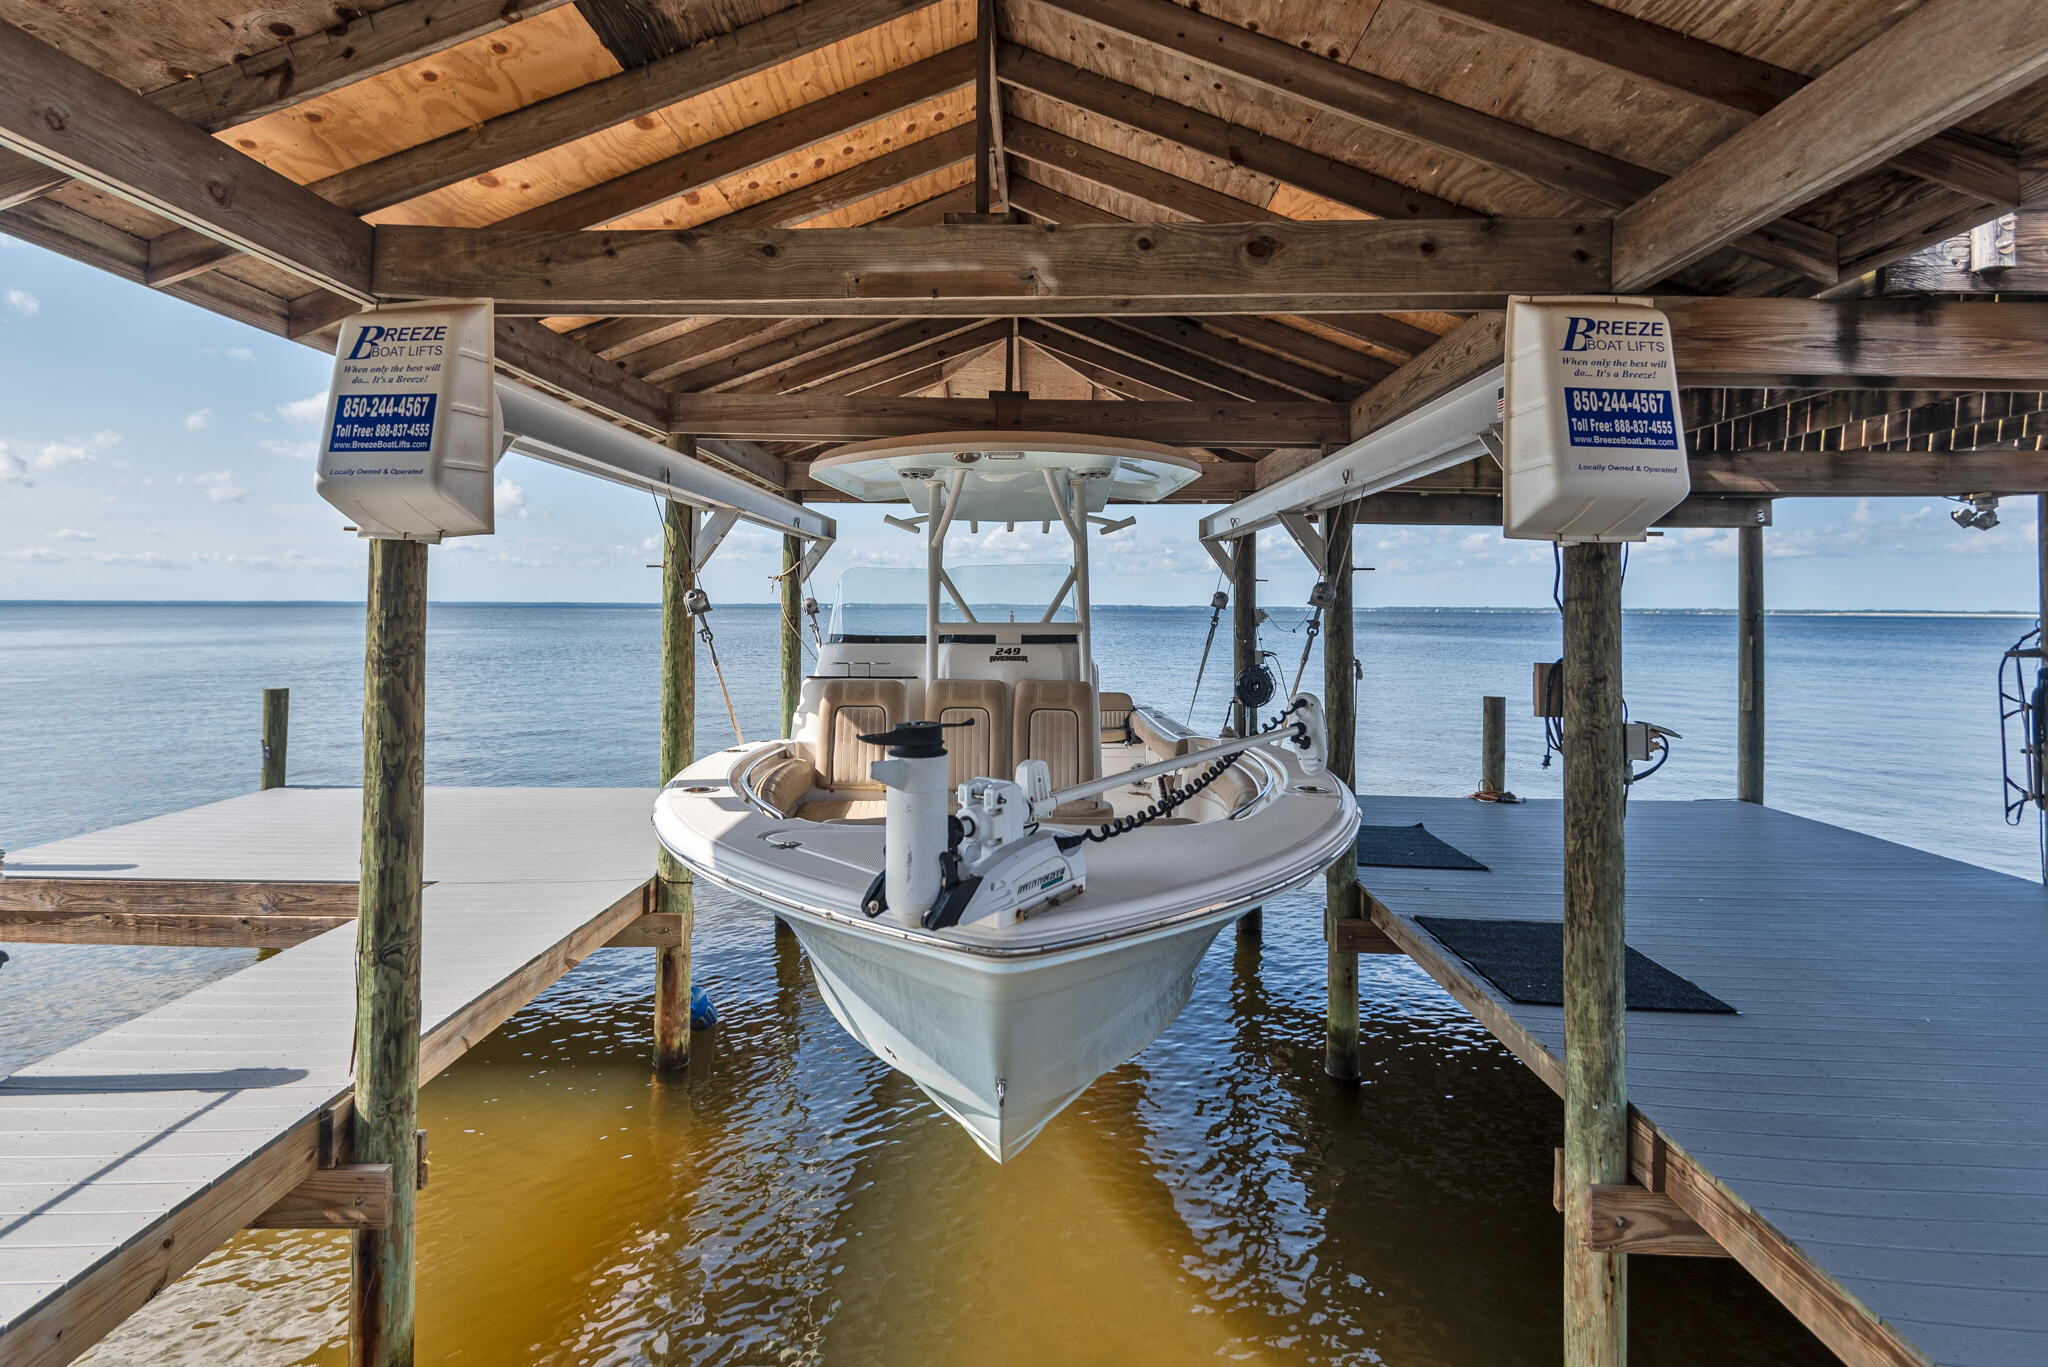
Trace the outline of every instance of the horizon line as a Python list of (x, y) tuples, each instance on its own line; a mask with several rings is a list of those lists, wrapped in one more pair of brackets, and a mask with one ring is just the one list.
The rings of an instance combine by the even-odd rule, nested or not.
[[(364, 600), (338, 599), (0, 599), (0, 607), (363, 607)], [(1765, 615), (1840, 615), (2015, 618), (2040, 616), (2039, 612), (2016, 608), (1845, 608), (1840, 607), (1766, 608)], [(428, 600), (428, 607), (495, 608), (586, 608), (660, 610), (659, 602), (615, 600)], [(1383, 604), (1357, 607), (1355, 612), (1453, 612), (1555, 614), (1555, 606)], [(1679, 607), (1624, 608), (1624, 614), (1696, 614), (1735, 615), (1739, 609), (1728, 607)], [(1208, 604), (1098, 603), (1097, 608), (1204, 611)], [(776, 601), (739, 601), (717, 606), (780, 609)]]

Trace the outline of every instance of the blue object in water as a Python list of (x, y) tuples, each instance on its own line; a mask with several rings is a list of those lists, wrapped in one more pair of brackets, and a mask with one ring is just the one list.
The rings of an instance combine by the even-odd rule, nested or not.
[(709, 1029), (717, 1023), (717, 1016), (715, 1008), (708, 994), (702, 987), (693, 984), (691, 998), (691, 1027), (696, 1030)]

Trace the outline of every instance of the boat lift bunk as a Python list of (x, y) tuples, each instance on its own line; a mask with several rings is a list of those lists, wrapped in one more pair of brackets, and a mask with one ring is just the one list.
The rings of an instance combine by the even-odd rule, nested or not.
[[(1321, 709), (1312, 696), (1281, 701), (1263, 734), (1232, 740), (1197, 735), (1160, 708), (1099, 688), (1088, 530), (1113, 531), (1109, 503), (1157, 501), (1197, 477), (1199, 464), (1166, 446), (1070, 433), (947, 433), (846, 447), (813, 464), (815, 478), (860, 500), (909, 504), (892, 522), (923, 541), (922, 622), (908, 592), (868, 622), (850, 569), (788, 738), (735, 747), (697, 762), (667, 785), (654, 811), (661, 842), (698, 877), (774, 909), (802, 941), (827, 1004), (848, 1032), (914, 1080), (998, 1162), (1012, 1158), (1097, 1076), (1141, 1051), (1180, 1013), (1214, 934), (1243, 911), (1316, 876), (1351, 844), (1358, 816), (1349, 791), (1324, 779)], [(1071, 565), (1039, 567), (1044, 598), (1025, 604), (1026, 569), (1007, 565), (989, 590), (944, 555), (949, 530), (986, 523), (1061, 526), (1073, 548)]]

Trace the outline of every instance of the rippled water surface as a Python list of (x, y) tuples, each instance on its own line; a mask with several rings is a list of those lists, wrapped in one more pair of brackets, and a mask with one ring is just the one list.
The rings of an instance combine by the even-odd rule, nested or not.
[[(1268, 909), (1262, 948), (1218, 938), (1188, 1011), (1145, 1055), (1102, 1079), (1011, 1166), (995, 1167), (911, 1085), (843, 1036), (817, 997), (801, 955), (764, 914), (708, 890), (700, 896), (696, 970), (721, 1012), (683, 1079), (657, 1083), (645, 1068), (652, 954), (601, 950), (424, 1090), (433, 1179), (421, 1198), (420, 1356), (428, 1363), (1259, 1363), (1548, 1364), (1558, 1360), (1559, 1223), (1549, 1204), (1550, 1156), (1562, 1128), (1552, 1095), (1406, 961), (1363, 960), (1365, 1082), (1342, 1087), (1321, 1076), (1323, 967), (1318, 898), (1300, 893)], [(228, 796), (255, 784), (259, 688), (292, 687), (292, 781), (352, 784), (359, 764), (360, 608), (0, 606), (0, 844), (10, 848)], [(2008, 619), (1776, 616), (1770, 620), (1771, 801), (1795, 811), (2022, 874), (2036, 869), (2034, 834), (1999, 823), (1993, 667), (2024, 624)], [(436, 784), (652, 784), (658, 625), (648, 608), (446, 607), (430, 614), (429, 777)], [(1456, 795), (1474, 786), (1481, 693), (1510, 696), (1510, 786), (1540, 797), (1558, 790), (1525, 704), (1530, 661), (1558, 653), (1554, 615), (1384, 610), (1359, 616), (1362, 788)], [(92, 1363), (342, 1363), (347, 1248), (339, 1235), (242, 1235), (89, 1355)], [(249, 961), (247, 952), (13, 946), (0, 978), (0, 1070), (12, 1068)], [(1677, 755), (1641, 797), (1727, 796), (1733, 786), (1734, 623), (1728, 616), (1657, 614), (1629, 618), (1627, 689), (1633, 712), (1684, 733)], [(1817, 1364), (1833, 1359), (1731, 1263), (1637, 1258), (1631, 1270), (1633, 1355), (1639, 1364)], [(1184, 711), (1207, 612), (1102, 608), (1097, 638), (1105, 684)], [(775, 722), (774, 612), (733, 606), (713, 616), (743, 730), (766, 736)], [(708, 669), (700, 688), (700, 746), (730, 737)], [(1278, 609), (1266, 643), (1294, 665), (1298, 613)], [(1198, 722), (1223, 702), (1213, 663)]]

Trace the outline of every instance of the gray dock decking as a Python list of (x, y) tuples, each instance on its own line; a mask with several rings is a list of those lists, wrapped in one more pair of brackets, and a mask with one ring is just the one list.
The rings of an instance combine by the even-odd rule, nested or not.
[[(66, 1360), (298, 1183), (317, 1162), (317, 1118), (349, 1090), (355, 1015), (355, 928), (345, 924), (0, 1080), (0, 1358), (11, 1364)], [(568, 968), (642, 913), (640, 892), (652, 869), (651, 790), (523, 788), (427, 789), (421, 1078), (430, 1078)], [(9, 854), (8, 874), (24, 878), (354, 882), (362, 800), (356, 789), (276, 789)]]
[[(1644, 1117), (1900, 1337), (1941, 1367), (2039, 1367), (2048, 1357), (2048, 898), (2041, 885), (1777, 811), (1734, 801), (1662, 802), (1635, 800), (1628, 818), (1628, 944), (1736, 1006), (1737, 1016), (1630, 1011), (1626, 1022), (1629, 1098)], [(1485, 997), (1481, 1018), (1506, 1039), (1516, 1026), (1554, 1059), (1563, 1057), (1563, 1009), (1511, 1003), (1414, 922), (1417, 915), (1562, 919), (1562, 810), (1556, 801), (1510, 806), (1451, 799), (1363, 798), (1367, 824), (1423, 824), (1490, 867), (1489, 873), (1361, 867), (1360, 881), (1432, 959), (1461, 970)]]

